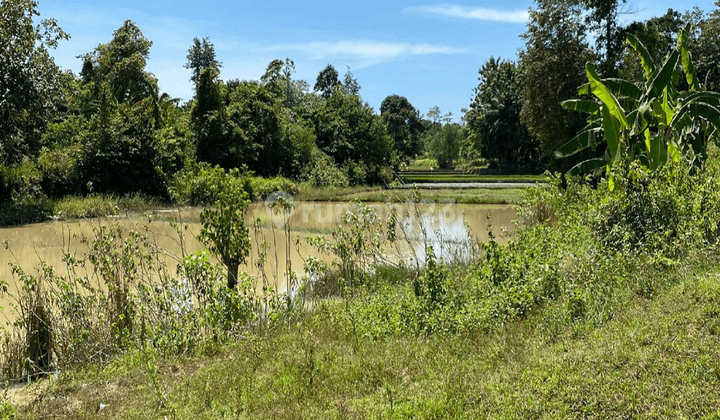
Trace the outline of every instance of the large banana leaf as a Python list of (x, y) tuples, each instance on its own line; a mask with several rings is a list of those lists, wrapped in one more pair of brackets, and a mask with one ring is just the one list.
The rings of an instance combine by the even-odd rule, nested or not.
[(570, 99), (572, 100), (567, 100), (561, 103), (561, 105), (564, 109), (569, 110), (594, 114), (598, 113), (600, 109), (600, 105), (598, 102), (594, 101), (575, 99)]
[(642, 91), (636, 84), (626, 80), (615, 78), (608, 78), (602, 80), (603, 82), (613, 94), (617, 97), (626, 97), (630, 99), (637, 101), (642, 97)]
[(681, 54), (681, 60), (686, 79), (691, 91), (698, 91), (697, 80), (695, 73), (695, 69), (693, 64), (688, 46), (688, 39), (691, 26), (688, 22), (685, 28), (678, 33), (678, 48)]
[(655, 65), (651, 55), (649, 53), (643, 44), (632, 34), (628, 34), (626, 40), (631, 46), (638, 54), (641, 60), (642, 65), (645, 72), (646, 81), (650, 82), (652, 79), (655, 72)]
[(649, 85), (645, 95), (640, 101), (643, 102), (658, 98), (661, 96), (671, 80), (679, 59), (680, 54), (678, 50), (674, 50), (666, 60), (662, 67), (657, 73)]
[(581, 132), (554, 152), (555, 156), (558, 158), (562, 158), (571, 156), (587, 148), (598, 144), (603, 140), (602, 135), (602, 129), (599, 127), (592, 127)]
[(610, 156), (610, 163), (614, 162), (617, 157), (621, 140), (621, 124), (615, 117), (607, 107), (602, 107), (601, 113), (603, 118), (602, 122), (605, 139), (607, 143)]
[(592, 63), (588, 62), (586, 65), (586, 71), (590, 84), (590, 88), (593, 94), (603, 102), (604, 107), (620, 124), (622, 128), (627, 128), (629, 127), (626, 119), (625, 112), (618, 102), (616, 98), (603, 83), (598, 76)]
[(606, 168), (607, 164), (606, 160), (602, 158), (594, 158), (582, 162), (578, 164), (569, 170), (567, 174), (574, 175), (584, 174), (591, 173), (597, 173), (601, 171)]

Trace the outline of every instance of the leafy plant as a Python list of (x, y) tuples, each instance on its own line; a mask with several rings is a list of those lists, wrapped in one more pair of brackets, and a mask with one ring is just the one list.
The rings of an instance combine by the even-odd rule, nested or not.
[(200, 217), (202, 228), (199, 238), (220, 260), (228, 269), (228, 288), (234, 289), (237, 283), (239, 265), (244, 263), (250, 253), (250, 242), (248, 229), (245, 225), (245, 215), (249, 202), (247, 193), (236, 180), (240, 177), (239, 170), (235, 169), (217, 179), (218, 191), (216, 196), (215, 207), (203, 210)]
[[(615, 184), (611, 169), (623, 159), (638, 160), (644, 167), (653, 170), (665, 165), (669, 159), (677, 161), (683, 157), (698, 167), (703, 164), (707, 156), (707, 145), (710, 139), (717, 141), (717, 131), (720, 126), (720, 93), (700, 91), (688, 47), (689, 25), (678, 34), (677, 45), (660, 66), (656, 65), (651, 56), (640, 41), (632, 35), (627, 35), (627, 41), (640, 57), (645, 73), (646, 82), (639, 85), (620, 79), (600, 79), (592, 63), (586, 63), (586, 72), (589, 82), (580, 88), (579, 95), (594, 95), (598, 100), (575, 99), (561, 103), (565, 109), (590, 113), (588, 126), (555, 152), (556, 157), (562, 158), (602, 143), (608, 145), (603, 156), (583, 161), (571, 169), (569, 173), (599, 173), (604, 170), (610, 174), (609, 189), (614, 189)], [(690, 91), (678, 91), (681, 71), (685, 76)]]

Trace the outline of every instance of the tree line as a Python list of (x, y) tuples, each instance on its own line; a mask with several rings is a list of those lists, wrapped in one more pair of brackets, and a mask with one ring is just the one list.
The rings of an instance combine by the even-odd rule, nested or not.
[(688, 45), (695, 61), (698, 79), (705, 89), (720, 90), (718, 31), (720, 27), (720, 11), (707, 14), (697, 8), (683, 14), (669, 9), (665, 15), (622, 26), (618, 20), (621, 4), (618, 0), (536, 0), (523, 38), (526, 43), (515, 61), (491, 57), (479, 69), (479, 83), (459, 123), (436, 107), (422, 115), (403, 95), (386, 96), (377, 114), (360, 96), (361, 86), (349, 68), (342, 78), (331, 64), (319, 73), (314, 85), (296, 78), (293, 60), (273, 60), (258, 80), (222, 80), (222, 65), (209, 38), (195, 38), (188, 50), (186, 68), (190, 70), (195, 96), (185, 104), (160, 91), (156, 77), (145, 69), (152, 44), (136, 24), (128, 20), (114, 32), (110, 41), (81, 56), (82, 68), (78, 75), (58, 68), (48, 51), (69, 37), (52, 18), (37, 22), (37, 1), (19, 0), (0, 5), (0, 172), (0, 201), (19, 203), (37, 198), (96, 193), (123, 194), (139, 192), (167, 198), (169, 182), (182, 170), (199, 165), (218, 166), (227, 170), (238, 168), (264, 177), (279, 175), (321, 186), (390, 183), (398, 166), (416, 157), (430, 157), (441, 167), (486, 164), (501, 171), (539, 172), (547, 168), (565, 170), (597, 151), (591, 150), (559, 160), (552, 157), (554, 152), (584, 128), (587, 118), (562, 107), (561, 102), (578, 97), (578, 87), (587, 82), (585, 63), (594, 62), (603, 77), (643, 81), (643, 65), (623, 41), (629, 33), (641, 41), (658, 61), (672, 50), (674, 37), (687, 22), (692, 24)]

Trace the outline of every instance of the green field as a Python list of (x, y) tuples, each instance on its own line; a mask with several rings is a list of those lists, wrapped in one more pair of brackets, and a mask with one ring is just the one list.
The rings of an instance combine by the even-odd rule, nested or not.
[(404, 171), (399, 174), (400, 178), (407, 183), (483, 183), (498, 183), (502, 182), (521, 183), (533, 183), (546, 181), (546, 175), (482, 175), (457, 171), (446, 171)]

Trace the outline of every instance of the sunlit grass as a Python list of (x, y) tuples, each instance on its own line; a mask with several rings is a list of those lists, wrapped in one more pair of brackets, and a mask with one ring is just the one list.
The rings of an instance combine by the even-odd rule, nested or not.
[[(529, 417), (537, 418), (713, 417), (720, 405), (720, 379), (714, 363), (720, 358), (720, 286), (717, 281), (717, 268), (700, 269), (691, 273), (667, 273), (667, 287), (651, 300), (630, 294), (623, 295), (612, 320), (600, 325), (589, 322), (570, 323), (553, 318), (553, 306), (489, 334), (471, 335), (401, 336), (378, 341), (360, 337), (359, 346), (347, 331), (336, 327), (332, 308), (341, 301), (330, 301), (291, 325), (250, 335), (244, 340), (219, 349), (210, 343), (196, 357), (158, 360), (141, 353), (131, 354), (102, 370), (93, 369), (66, 375), (39, 393), (44, 396), (21, 410), (21, 417), (31, 419), (62, 412), (62, 403), (73, 402), (73, 415), (92, 414), (104, 403), (103, 418), (219, 418), (508, 418)], [(154, 386), (148, 375), (147, 359), (156, 364), (159, 382)], [(165, 396), (164, 405), (159, 407), (159, 395)]]
[(115, 215), (125, 212), (141, 212), (160, 208), (168, 204), (157, 198), (139, 194), (135, 194), (119, 197), (111, 195), (100, 195), (94, 194), (85, 197), (69, 196), (55, 200), (53, 207), (54, 216), (61, 219), (67, 219), (90, 218)]

